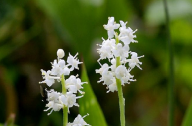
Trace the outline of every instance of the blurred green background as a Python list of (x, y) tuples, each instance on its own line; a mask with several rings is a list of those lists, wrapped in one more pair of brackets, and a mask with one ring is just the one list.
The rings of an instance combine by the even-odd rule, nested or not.
[[(109, 126), (119, 126), (119, 112), (117, 92), (113, 93), (106, 93), (105, 86), (96, 83), (100, 76), (94, 70), (100, 68), (97, 62), (98, 56), (96, 52), (96, 44), (102, 42), (102, 37), (107, 38), (107, 32), (103, 28), (103, 24), (107, 24), (108, 16), (114, 16), (117, 23), (119, 20), (128, 21), (128, 26), (134, 30), (139, 29), (136, 33), (139, 44), (130, 44), (130, 49), (137, 52), (140, 55), (146, 55), (139, 61), (143, 61), (142, 70), (135, 68), (132, 73), (137, 81), (123, 87), (125, 100), (126, 122), (127, 126), (166, 126), (168, 121), (168, 98), (167, 94), (168, 76), (168, 49), (166, 37), (165, 16), (163, 6), (163, 1), (159, 0), (66, 0), (0, 0), (0, 124), (5, 122), (12, 112), (16, 115), (15, 124), (22, 126), (61, 126), (62, 122), (62, 112), (54, 112), (48, 117), (47, 112), (43, 112), (45, 105), (40, 94), (38, 81), (42, 81), (40, 69), (49, 70), (51, 67), (50, 63), (56, 58), (56, 52), (58, 48), (64, 49), (67, 56), (69, 52), (74, 55), (78, 52), (83, 57), (91, 84)], [(168, 0), (170, 19), (171, 38), (174, 45), (175, 90), (175, 126), (180, 126), (190, 102), (192, 87), (192, 0)], [(70, 112), (69, 119), (70, 121), (74, 119), (78, 113), (78, 107), (73, 107)], [(54, 89), (61, 90), (59, 86), (55, 86)]]

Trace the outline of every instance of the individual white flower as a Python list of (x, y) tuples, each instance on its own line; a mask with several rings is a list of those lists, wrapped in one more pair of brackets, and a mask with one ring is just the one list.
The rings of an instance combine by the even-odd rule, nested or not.
[(127, 70), (125, 76), (124, 75), (121, 79), (121, 85), (125, 86), (123, 85), (127, 83), (128, 84), (130, 84), (130, 81), (135, 81), (137, 80), (133, 79), (134, 76), (130, 74), (130, 72), (131, 71)]
[(84, 96), (80, 96), (76, 97), (76, 95), (70, 92), (68, 92), (64, 95), (61, 95), (59, 98), (59, 99), (64, 105), (68, 107), (68, 109), (71, 107), (76, 106), (80, 106), (76, 103), (76, 99), (83, 97)]
[(139, 66), (143, 63), (139, 61), (139, 57), (140, 58), (145, 56), (142, 56), (138, 57), (138, 54), (135, 52), (131, 52), (131, 56), (132, 54), (131, 59), (128, 59), (127, 62), (129, 62), (129, 65), (132, 70), (136, 65), (140, 70), (141, 68), (141, 70), (143, 69)]
[(109, 86), (108, 84), (108, 87), (109, 91), (108, 89), (107, 93), (111, 91), (112, 92), (117, 91), (116, 79), (114, 78), (113, 77), (112, 82)]
[(52, 85), (55, 81), (55, 79), (59, 80), (61, 78), (59, 77), (50, 76), (51, 72), (49, 69), (47, 72), (41, 69), (42, 75), (44, 80), (45, 78), (45, 80), (38, 83), (42, 84), (40, 83), (46, 83), (49, 87), (52, 86)]
[(110, 60), (112, 61), (110, 61), (112, 65), (110, 67), (112, 72), (115, 72), (116, 66), (116, 59), (114, 58), (112, 59)]
[(87, 115), (83, 117), (79, 114), (75, 119), (73, 123), (68, 123), (67, 126), (91, 126), (85, 122), (84, 119)]
[(63, 49), (59, 49), (58, 48), (57, 55), (59, 59), (64, 57), (65, 54)]
[(70, 73), (70, 69), (65, 65), (65, 61), (61, 59), (60, 58), (57, 64), (57, 60), (53, 60), (55, 61), (52, 63), (51, 62), (52, 66), (51, 75), (55, 75), (59, 77), (63, 74), (65, 75), (69, 75)]
[(127, 70), (125, 66), (124, 65), (120, 65), (116, 68), (115, 72), (116, 78), (120, 79), (126, 75)]
[(80, 89), (84, 88), (81, 86), (85, 83), (88, 83), (86, 82), (80, 82), (82, 81), (78, 78), (77, 78), (73, 75), (71, 75), (67, 80), (66, 78), (65, 85), (66, 83), (66, 88), (67, 88), (69, 92), (76, 93), (77, 93), (78, 90), (81, 94), (83, 93)]
[(49, 101), (48, 105), (47, 103), (46, 106), (47, 107), (49, 108), (43, 111), (47, 111), (51, 109), (52, 109), (49, 114), (48, 112), (48, 116), (49, 115), (54, 111), (58, 111), (64, 106), (62, 104), (53, 102), (54, 101)]
[(103, 40), (102, 44), (101, 46), (100, 44), (101, 48), (97, 49), (97, 51), (100, 55), (100, 59), (98, 60), (102, 59), (104, 59), (108, 58), (108, 59), (113, 57), (112, 51), (114, 47), (115, 49), (115, 40), (113, 39), (106, 39), (108, 40)]
[(75, 69), (73, 68), (78, 69), (79, 69), (78, 66), (78, 65), (82, 63), (83, 62), (79, 62), (79, 60), (75, 57), (79, 54), (78, 53), (73, 57), (69, 52), (69, 55), (67, 59), (67, 62), (69, 66), (71, 66), (70, 70), (72, 71)]
[(108, 24), (106, 25), (104, 25), (104, 27), (107, 31), (108, 33), (108, 37), (111, 38), (114, 36), (114, 30), (119, 28), (120, 25), (115, 23), (114, 21), (114, 17), (109, 17)]
[(53, 90), (47, 91), (48, 95), (48, 99), (47, 97), (48, 103), (47, 102), (46, 107), (49, 107), (45, 110), (43, 111), (47, 111), (51, 109), (50, 113), (48, 113), (49, 116), (52, 112), (53, 111), (59, 111), (63, 106), (62, 102), (60, 102), (59, 98), (61, 94), (57, 92), (52, 89)]
[(108, 63), (107, 65), (106, 63), (102, 65), (100, 69), (96, 69), (96, 73), (99, 73), (101, 76), (104, 69), (109, 69)]
[(120, 40), (123, 42), (125, 43), (123, 44), (130, 44), (130, 42), (134, 42), (133, 43), (138, 41), (134, 40), (135, 37), (136, 39), (136, 35), (133, 34), (138, 30), (133, 31), (130, 27), (126, 28), (126, 23), (128, 22), (124, 23), (123, 21), (120, 21), (121, 27), (118, 29), (120, 30), (119, 39)]
[(128, 56), (129, 50), (129, 46), (125, 45), (124, 47), (121, 43), (119, 43), (117, 44), (115, 49), (113, 49), (114, 56), (117, 57), (121, 57), (121, 59), (126, 59)]
[(108, 70), (109, 69), (104, 69), (103, 73), (102, 71), (102, 76), (100, 80), (100, 81), (97, 82), (105, 81), (104, 82), (103, 84), (109, 85), (113, 83), (112, 79), (114, 78), (113, 74), (114, 73)]
[[(60, 60), (60, 63), (57, 63), (57, 60), (54, 60), (52, 64), (51, 62), (52, 66), (51, 74), (53, 75), (60, 76), (63, 74), (63, 67), (65, 66), (65, 62), (64, 60)], [(62, 63), (63, 61), (62, 65), (64, 65), (64, 66), (61, 66), (61, 61)]]
[(127, 22), (124, 22), (120, 20), (120, 22), (121, 28), (120, 26), (119, 30), (121, 34), (125, 33), (127, 28), (126, 27)]
[(45, 90), (47, 91), (47, 98), (48, 96), (47, 100), (50, 101), (59, 102), (59, 95), (60, 97), (61, 93), (57, 92), (52, 89), (49, 91)]

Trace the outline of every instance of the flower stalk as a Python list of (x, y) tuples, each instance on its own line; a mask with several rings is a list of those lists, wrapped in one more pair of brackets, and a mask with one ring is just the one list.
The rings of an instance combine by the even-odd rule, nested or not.
[[(120, 118), (121, 126), (125, 126), (125, 109), (123, 94), (121, 83), (121, 80), (120, 80), (116, 78), (116, 82), (118, 94), (119, 101), (120, 113)], [(120, 64), (121, 66), (120, 61), (120, 57), (116, 57), (116, 66), (117, 68)], [(115, 36), (116, 40), (115, 38), (116, 42), (117, 45), (119, 42), (118, 36), (116, 32)]]
[[(68, 120), (68, 107), (64, 105), (63, 106), (63, 126), (67, 126)], [(62, 75), (61, 78), (62, 90), (62, 94), (65, 95), (66, 93), (65, 80), (64, 75)]]

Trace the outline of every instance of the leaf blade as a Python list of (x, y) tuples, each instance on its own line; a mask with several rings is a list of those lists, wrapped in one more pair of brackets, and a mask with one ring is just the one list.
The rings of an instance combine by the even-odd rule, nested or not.
[(97, 101), (97, 99), (91, 87), (84, 64), (82, 66), (82, 73), (81, 78), (82, 82), (88, 82), (88, 84), (85, 84), (83, 85), (85, 94), (81, 99), (79, 99), (80, 110), (80, 114), (83, 116), (87, 114), (88, 112), (89, 114), (90, 115), (86, 117), (85, 120), (87, 123), (93, 126), (107, 126), (107, 124), (104, 117), (103, 113)]

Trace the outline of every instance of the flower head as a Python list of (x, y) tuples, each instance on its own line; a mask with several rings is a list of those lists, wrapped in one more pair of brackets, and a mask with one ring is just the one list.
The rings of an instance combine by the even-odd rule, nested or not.
[[(100, 59), (99, 57), (98, 62), (102, 68), (96, 69), (96, 73), (99, 73), (101, 76), (99, 81), (97, 82), (103, 82), (103, 84), (107, 86), (108, 91), (107, 92), (111, 91), (112, 92), (117, 91), (116, 79), (118, 79), (121, 81), (121, 85), (129, 84), (131, 81), (135, 81), (135, 79), (133, 79), (134, 76), (130, 74), (131, 70), (136, 66), (140, 69), (141, 69), (140, 65), (143, 63), (139, 61), (139, 57), (140, 58), (144, 56), (138, 56), (137, 53), (131, 51), (130, 48), (130, 43), (134, 43), (138, 41), (134, 40), (137, 36), (133, 34), (138, 30), (133, 31), (131, 28), (126, 26), (127, 22), (120, 21), (120, 25), (115, 23), (114, 18), (115, 17), (110, 17), (107, 25), (104, 25), (104, 30), (105, 28), (108, 32), (108, 38), (106, 41), (104, 38), (102, 44), (100, 44), (98, 49), (97, 50), (98, 54), (99, 52)], [(99, 61), (107, 58), (109, 60), (109, 64), (104, 62), (103, 66)], [(119, 34), (114, 32), (114, 30), (119, 28), (120, 33)], [(121, 26), (121, 27), (118, 26), (122, 25)]]
[(70, 108), (74, 106), (79, 106), (76, 102), (77, 99), (82, 97), (84, 96), (77, 96), (77, 92), (79, 92), (82, 94), (84, 94), (85, 93), (80, 90), (83, 88), (82, 85), (88, 82), (81, 82), (81, 79), (76, 76), (72, 75), (67, 79), (65, 81), (65, 75), (69, 75), (71, 71), (75, 70), (73, 69), (78, 69), (78, 65), (82, 63), (83, 62), (79, 62), (79, 60), (77, 57), (78, 53), (74, 56), (73, 57), (70, 53), (69, 55), (66, 62), (63, 58), (65, 54), (63, 50), (62, 49), (58, 49), (57, 54), (57, 59), (56, 59), (51, 63), (52, 67), (52, 69), (47, 71), (41, 70), (42, 75), (44, 80), (38, 83), (45, 83), (50, 87), (56, 82), (54, 81), (62, 82), (62, 92), (64, 93), (60, 93), (52, 89), (49, 91), (45, 90), (47, 91), (47, 99), (48, 103), (46, 105), (47, 109), (45, 111), (51, 110), (48, 114), (49, 116), (52, 112), (53, 111), (58, 111), (63, 108), (66, 107), (68, 107), (68, 112)]

